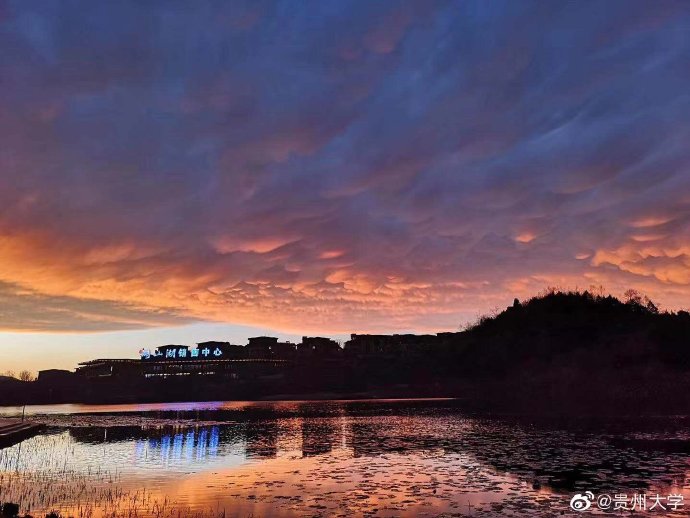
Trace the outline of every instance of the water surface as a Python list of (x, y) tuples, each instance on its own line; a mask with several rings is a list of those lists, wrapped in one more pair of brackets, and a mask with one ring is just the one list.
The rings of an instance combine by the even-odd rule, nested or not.
[[(682, 494), (690, 505), (690, 457), (684, 445), (690, 444), (690, 420), (684, 418), (537, 421), (527, 418), (495, 418), (467, 415), (454, 400), (381, 400), (322, 402), (226, 402), (108, 406), (62, 405), (27, 407), (27, 416), (48, 425), (46, 433), (0, 452), (0, 501), (14, 501), (36, 516), (54, 509), (75, 517), (124, 516), (534, 516), (558, 516), (571, 513), (568, 504), (573, 494), (586, 491), (615, 494)], [(0, 415), (21, 415), (21, 408), (3, 408)], [(685, 508), (656, 516), (686, 516)]]

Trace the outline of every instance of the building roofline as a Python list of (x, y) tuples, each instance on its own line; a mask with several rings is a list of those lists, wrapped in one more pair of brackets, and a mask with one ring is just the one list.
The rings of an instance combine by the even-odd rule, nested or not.
[(277, 358), (252, 358), (230, 359), (190, 359), (179, 360), (181, 359), (156, 360), (124, 359), (97, 359), (79, 363), (78, 366), (88, 366), (95, 365), (99, 363), (130, 363), (151, 365), (152, 364), (169, 365), (173, 363), (194, 363), (198, 362), (209, 363), (228, 363), (232, 362), (236, 363), (245, 362), (269, 362), (288, 363), (292, 360), (288, 360)]

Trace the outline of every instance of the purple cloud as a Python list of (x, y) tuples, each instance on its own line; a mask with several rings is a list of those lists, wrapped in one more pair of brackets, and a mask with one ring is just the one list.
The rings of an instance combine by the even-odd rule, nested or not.
[[(287, 2), (214, 3), (124, 2), (115, 3), (10, 1), (3, 5), (0, 32), (0, 282), (23, 288), (22, 310), (6, 328), (43, 328), (30, 310), (39, 313), (47, 300), (91, 301), (106, 323), (116, 306), (168, 313), (176, 318), (265, 324), (289, 330), (448, 329), (482, 311), (553, 284), (643, 289), (669, 307), (687, 306), (690, 293), (690, 184), (688, 67), (690, 8), (676, 1), (549, 4), (534, 2), (319, 2), (308, 6)], [(48, 325), (82, 328), (73, 318)], [(12, 290), (4, 290), (5, 304), (11, 304)]]

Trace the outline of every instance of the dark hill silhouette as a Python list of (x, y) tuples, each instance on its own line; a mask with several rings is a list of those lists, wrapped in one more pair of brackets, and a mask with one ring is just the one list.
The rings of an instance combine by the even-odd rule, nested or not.
[(623, 301), (611, 296), (598, 296), (588, 292), (562, 292), (554, 290), (523, 303), (516, 300), (512, 307), (493, 317), (484, 318), (457, 337), (454, 363), (476, 397), (490, 405), (523, 410), (606, 413), (671, 413), (690, 411), (690, 315), (687, 311), (661, 312), (652, 301), (630, 290)]
[(493, 318), (485, 318), (466, 331), (467, 353), (481, 363), (490, 362), (494, 369), (513, 369), (517, 363), (542, 359), (552, 359), (557, 356), (578, 351), (590, 353), (601, 358), (617, 354), (621, 360), (630, 358), (658, 360), (678, 368), (686, 368), (690, 365), (688, 351), (690, 339), (690, 314), (684, 311), (676, 313), (660, 313), (651, 301), (639, 301), (636, 296), (625, 303), (611, 296), (595, 296), (586, 292), (552, 292), (544, 296), (534, 298), (522, 305), (518, 301), (511, 307)]

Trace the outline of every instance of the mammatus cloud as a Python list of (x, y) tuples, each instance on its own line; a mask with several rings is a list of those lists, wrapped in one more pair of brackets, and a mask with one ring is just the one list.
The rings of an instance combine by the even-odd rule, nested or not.
[(601, 284), (615, 293), (637, 287), (671, 309), (690, 306), (690, 99), (687, 94), (690, 10), (682, 1), (553, 4), (501, 2), (337, 2), (305, 6), (284, 2), (170, 4), (166, 2), (4, 2), (0, 11), (0, 263), (2, 329), (95, 330), (171, 324), (196, 319), (263, 325), (290, 331), (409, 330), (452, 329), (479, 313), (554, 285), (583, 288)]

